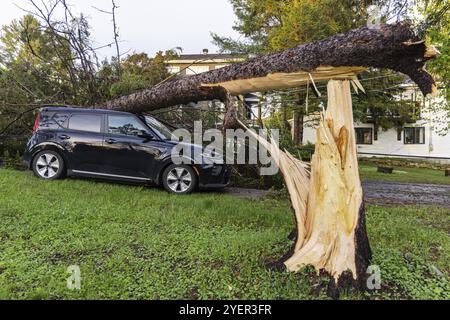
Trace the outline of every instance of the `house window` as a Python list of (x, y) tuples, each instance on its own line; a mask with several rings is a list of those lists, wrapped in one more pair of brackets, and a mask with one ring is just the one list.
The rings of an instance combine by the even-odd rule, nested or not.
[(355, 128), (356, 134), (356, 143), (359, 144), (364, 144), (369, 145), (373, 143), (372, 140), (372, 128)]
[(408, 128), (404, 128), (404, 144), (425, 144), (425, 128), (423, 127), (412, 127)]
[(189, 75), (194, 75), (209, 71), (209, 66), (191, 66), (186, 70), (186, 74)]

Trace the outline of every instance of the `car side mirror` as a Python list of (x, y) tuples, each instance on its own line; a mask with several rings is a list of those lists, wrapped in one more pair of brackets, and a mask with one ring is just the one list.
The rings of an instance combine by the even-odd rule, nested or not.
[(153, 134), (152, 136), (150, 133), (146, 132), (143, 131), (142, 133), (137, 136), (146, 140), (146, 141), (150, 141), (154, 140)]

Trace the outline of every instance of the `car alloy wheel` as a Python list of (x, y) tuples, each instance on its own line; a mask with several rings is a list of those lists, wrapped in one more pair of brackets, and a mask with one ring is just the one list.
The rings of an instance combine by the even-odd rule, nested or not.
[(38, 177), (45, 179), (57, 179), (61, 174), (63, 165), (62, 161), (58, 155), (52, 152), (43, 152), (38, 155), (34, 163), (34, 170)]
[(184, 193), (188, 191), (191, 187), (193, 182), (193, 178), (191, 173), (186, 169), (182, 167), (174, 167), (168, 174), (166, 179), (167, 181), (167, 185), (172, 192), (177, 193)]

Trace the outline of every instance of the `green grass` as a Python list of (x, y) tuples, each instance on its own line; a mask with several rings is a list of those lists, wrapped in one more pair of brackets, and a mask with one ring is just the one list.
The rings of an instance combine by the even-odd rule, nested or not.
[[(38, 180), (28, 173), (0, 169), (0, 299), (321, 299), (326, 298), (326, 279), (318, 277), (308, 268), (297, 274), (269, 271), (264, 263), (277, 259), (289, 249), (291, 244), (286, 238), (293, 226), (288, 200), (267, 200), (253, 201), (211, 193), (186, 196), (171, 196), (161, 190), (78, 180), (68, 180), (49, 182)], [(383, 290), (362, 295), (352, 291), (342, 293), (342, 299), (368, 298), (373, 299), (409, 298), (422, 299), (450, 299), (449, 275), (450, 229), (449, 213), (447, 209), (410, 207), (394, 208), (368, 207), (368, 231), (374, 253), (373, 262), (381, 267)], [(81, 267), (82, 287), (81, 291), (71, 291), (66, 288), (67, 268), (73, 264)], [(441, 278), (433, 273), (433, 266), (445, 273)]]
[(423, 168), (414, 168), (398, 167), (394, 167), (394, 173), (390, 174), (378, 173), (376, 165), (365, 162), (360, 162), (360, 173), (363, 180), (378, 180), (394, 182), (407, 183), (414, 183), (437, 184), (450, 184), (450, 177), (446, 177), (443, 170), (439, 170)]

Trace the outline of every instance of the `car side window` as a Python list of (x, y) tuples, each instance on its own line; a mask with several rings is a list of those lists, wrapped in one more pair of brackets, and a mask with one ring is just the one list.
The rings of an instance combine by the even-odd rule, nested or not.
[(89, 132), (97, 133), (101, 133), (102, 115), (86, 114), (74, 114), (69, 120), (68, 129), (73, 130)]
[(129, 116), (108, 116), (108, 133), (111, 134), (123, 135), (132, 136), (138, 136), (144, 132), (148, 132), (148, 129), (138, 121), (135, 117)]
[(41, 129), (55, 130), (68, 128), (67, 127), (67, 123), (69, 118), (69, 114), (60, 113), (48, 114), (50, 113), (46, 113), (42, 115), (39, 127)]

